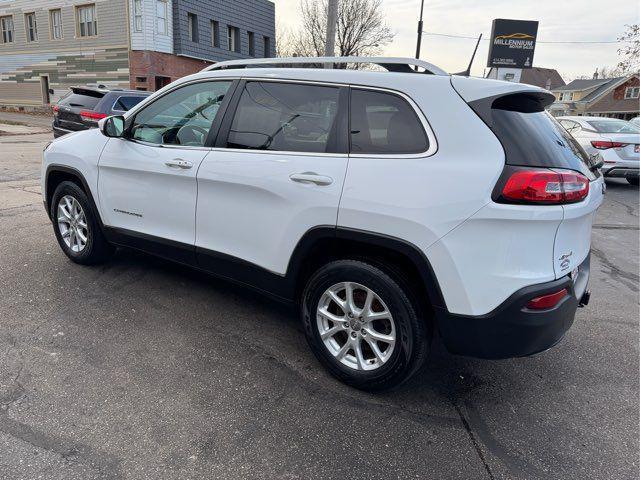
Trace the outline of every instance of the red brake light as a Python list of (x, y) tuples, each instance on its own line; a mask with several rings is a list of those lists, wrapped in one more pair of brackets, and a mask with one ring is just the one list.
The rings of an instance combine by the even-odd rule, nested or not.
[(56, 113), (59, 111), (59, 106), (57, 105), (53, 105), (52, 108), (53, 112)]
[(98, 120), (104, 118), (106, 118), (107, 115), (103, 113), (96, 112), (88, 110), (84, 110), (80, 112), (80, 116), (85, 119)]
[(629, 144), (620, 142), (604, 141), (591, 141), (592, 146), (597, 149), (602, 150), (606, 150), (612, 148), (622, 148)]
[(560, 204), (577, 202), (582, 200), (588, 195), (589, 187), (589, 180), (582, 174), (571, 171), (555, 172), (551, 170), (518, 170), (513, 173), (507, 181), (502, 192), (502, 197), (509, 202), (541, 204)]
[(526, 308), (536, 310), (542, 310), (551, 308), (556, 306), (562, 299), (568, 295), (568, 291), (564, 288), (556, 292), (538, 297), (532, 299), (527, 303)]

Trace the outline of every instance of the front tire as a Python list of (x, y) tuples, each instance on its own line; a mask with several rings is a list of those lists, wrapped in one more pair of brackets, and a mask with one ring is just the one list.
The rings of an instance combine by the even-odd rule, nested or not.
[(302, 297), (302, 314), (306, 337), (311, 349), (322, 364), (336, 377), (345, 383), (359, 389), (374, 391), (385, 390), (398, 386), (412, 376), (424, 362), (429, 349), (431, 333), (426, 322), (418, 316), (418, 310), (408, 295), (392, 277), (379, 268), (364, 262), (353, 260), (338, 260), (323, 266), (309, 279)]
[(103, 235), (97, 215), (84, 191), (76, 183), (65, 181), (60, 183), (54, 192), (50, 206), (55, 235), (62, 250), (73, 262), (86, 265), (101, 263), (107, 260), (113, 252), (113, 248), (107, 241)]
[(639, 186), (640, 182), (640, 177), (627, 177), (626, 179), (628, 183), (635, 186)]

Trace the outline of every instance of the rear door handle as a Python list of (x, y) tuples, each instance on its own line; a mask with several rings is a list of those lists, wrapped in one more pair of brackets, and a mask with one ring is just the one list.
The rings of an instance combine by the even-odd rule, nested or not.
[(314, 172), (304, 172), (290, 175), (290, 179), (295, 182), (303, 183), (308, 184), (315, 184), (321, 186), (325, 186), (329, 185), (333, 183), (333, 179), (330, 177), (318, 174)]
[(193, 164), (190, 162), (185, 160), (179, 159), (174, 159), (165, 162), (165, 165), (172, 168), (188, 169), (192, 168)]

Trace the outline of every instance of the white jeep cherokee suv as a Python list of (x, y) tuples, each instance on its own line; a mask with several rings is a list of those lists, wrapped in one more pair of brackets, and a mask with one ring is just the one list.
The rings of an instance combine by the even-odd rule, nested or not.
[[(588, 302), (590, 235), (594, 213), (603, 199), (603, 180), (577, 142), (543, 110), (554, 100), (550, 92), (528, 85), (449, 75), (427, 62), (389, 58), (295, 59), (222, 62), (164, 87), (125, 114), (100, 121), (100, 128), (74, 133), (55, 140), (44, 151), (42, 182), (45, 205), (61, 248), (72, 261), (85, 265), (105, 261), (117, 246), (132, 247), (224, 277), (299, 306), (308, 342), (321, 363), (340, 380), (359, 388), (377, 390), (395, 386), (416, 372), (427, 356), (432, 337), (438, 333), (451, 353), (494, 359), (534, 354), (555, 345), (571, 326), (578, 306)], [(389, 71), (326, 69), (320, 63), (374, 63)]]

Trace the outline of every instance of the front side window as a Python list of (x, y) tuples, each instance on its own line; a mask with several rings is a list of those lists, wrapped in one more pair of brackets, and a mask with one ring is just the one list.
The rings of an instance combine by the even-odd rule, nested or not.
[(25, 15), (25, 25), (27, 41), (30, 42), (37, 42), (38, 38), (37, 25), (35, 13), (29, 13)]
[(52, 39), (62, 39), (63, 37), (62, 24), (61, 9), (55, 9), (50, 11), (50, 30)]
[(88, 37), (97, 35), (97, 22), (95, 9), (95, 5), (88, 5), (80, 6), (76, 8), (77, 26), (77, 35), (80, 37)]
[(13, 16), (6, 16), (4, 17), (0, 17), (0, 21), (1, 39), (2, 43), (13, 43), (14, 33)]
[(233, 119), (226, 145), (230, 148), (321, 153), (335, 151), (336, 131), (335, 126), (338, 108), (339, 89), (335, 87), (269, 82), (248, 82), (242, 94)]
[(156, 0), (156, 13), (157, 17), (156, 22), (157, 33), (161, 35), (168, 35), (168, 13), (167, 0)]
[(143, 14), (142, 12), (143, 8), (142, 4), (142, 0), (134, 0), (134, 32), (141, 32), (143, 27)]
[(429, 143), (419, 118), (414, 110), (405, 99), (395, 94), (373, 91), (353, 89), (351, 93), (351, 153), (381, 154), (413, 154), (426, 152), (429, 147)]
[(130, 135), (133, 139), (155, 144), (193, 146), (199, 147), (204, 146), (209, 131), (220, 106), (232, 82), (228, 81), (213, 81), (196, 83), (179, 88), (165, 95), (142, 109), (135, 117), (131, 126)]

